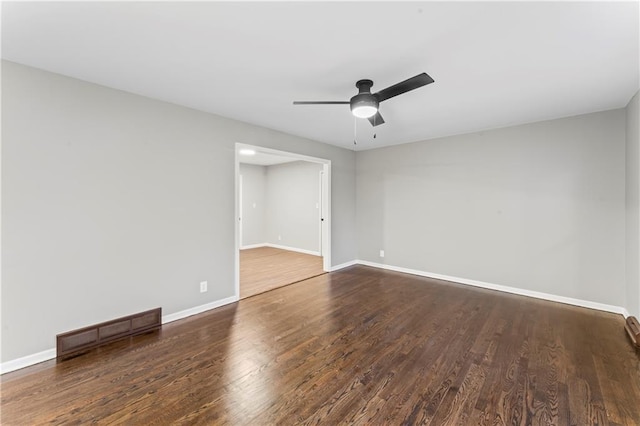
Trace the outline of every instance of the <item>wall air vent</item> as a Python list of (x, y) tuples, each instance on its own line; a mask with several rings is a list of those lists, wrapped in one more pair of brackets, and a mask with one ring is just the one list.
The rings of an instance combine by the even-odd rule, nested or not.
[(108, 321), (57, 335), (57, 357), (63, 357), (100, 346), (119, 339), (147, 332), (160, 327), (161, 325), (161, 308), (156, 308), (151, 310)]

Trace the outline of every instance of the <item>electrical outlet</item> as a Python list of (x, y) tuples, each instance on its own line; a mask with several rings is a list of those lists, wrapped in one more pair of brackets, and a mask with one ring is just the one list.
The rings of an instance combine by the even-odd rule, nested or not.
[(384, 258), (385, 255), (384, 250), (380, 250), (379, 256), (382, 258)]
[(201, 282), (200, 283), (200, 292), (203, 293), (208, 291), (208, 283), (207, 281), (203, 281)]
[(278, 235), (278, 240), (281, 241), (282, 239), (281, 235)]

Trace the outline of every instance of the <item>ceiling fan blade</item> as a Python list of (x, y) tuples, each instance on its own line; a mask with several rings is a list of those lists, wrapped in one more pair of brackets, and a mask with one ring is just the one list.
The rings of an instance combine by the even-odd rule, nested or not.
[(340, 104), (350, 104), (350, 102), (348, 101), (294, 101), (293, 104), (296, 105), (314, 105), (318, 104), (319, 105)]
[(369, 121), (374, 127), (385, 123), (385, 122), (379, 111), (375, 114), (375, 115), (368, 118)]
[(374, 94), (378, 100), (380, 102), (423, 86), (435, 82), (426, 72), (418, 75), (384, 89)]

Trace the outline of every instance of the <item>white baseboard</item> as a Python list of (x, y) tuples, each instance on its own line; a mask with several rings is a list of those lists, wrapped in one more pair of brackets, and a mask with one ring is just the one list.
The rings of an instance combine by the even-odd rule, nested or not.
[(240, 250), (250, 249), (264, 247), (268, 247), (286, 250), (291, 251), (317, 256), (321, 256), (321, 253), (318, 251), (307, 250), (294, 247), (286, 246), (277, 244), (267, 243), (259, 243), (261, 244), (256, 244), (241, 246)]
[(266, 243), (261, 243), (259, 244), (253, 244), (242, 246), (241, 245), (240, 250), (251, 249), (263, 247), (267, 246)]
[(52, 348), (44, 351), (29, 355), (2, 363), (0, 365), (0, 374), (3, 374), (20, 369), (33, 365), (56, 358), (56, 349)]
[[(27, 367), (56, 358), (56, 349), (52, 348), (44, 351), (1, 363), (0, 366), (0, 374), (4, 374), (13, 371)], [(236, 295), (228, 298), (223, 299), (171, 314), (163, 315), (162, 320), (162, 324), (164, 324), (191, 316), (235, 302), (239, 299)]]
[(363, 265), (399, 272), (463, 284), (493, 290), (556, 302), (624, 315), (625, 318), (629, 316), (628, 311), (623, 307), (562, 296), (541, 292), (495, 284), (474, 280), (456, 277), (422, 271), (406, 268), (366, 261), (358, 260), (357, 263)]
[(358, 262), (357, 260), (353, 260), (353, 261), (346, 262), (338, 265), (332, 266), (329, 271), (329, 272), (333, 272), (344, 268), (358, 264)]
[(321, 253), (318, 251), (314, 251), (303, 249), (292, 247), (282, 245), (267, 243), (265, 243), (264, 246), (274, 248), (286, 250), (291, 251), (317, 256), (321, 256)]
[(219, 300), (209, 303), (191, 308), (181, 311), (166, 315), (163, 315), (162, 320), (162, 324), (164, 324), (185, 318), (194, 315), (213, 309), (232, 303), (236, 302), (239, 300), (238, 296), (232, 296), (227, 298)]

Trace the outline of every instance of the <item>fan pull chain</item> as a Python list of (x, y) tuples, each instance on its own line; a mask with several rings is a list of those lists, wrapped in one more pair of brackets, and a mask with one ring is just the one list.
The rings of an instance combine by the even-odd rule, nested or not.
[(354, 145), (357, 145), (357, 119), (354, 115)]
[[(375, 114), (373, 120), (373, 125), (375, 129), (376, 123), (377, 114)], [(377, 135), (377, 134), (374, 129), (374, 131), (373, 138), (375, 139)]]

